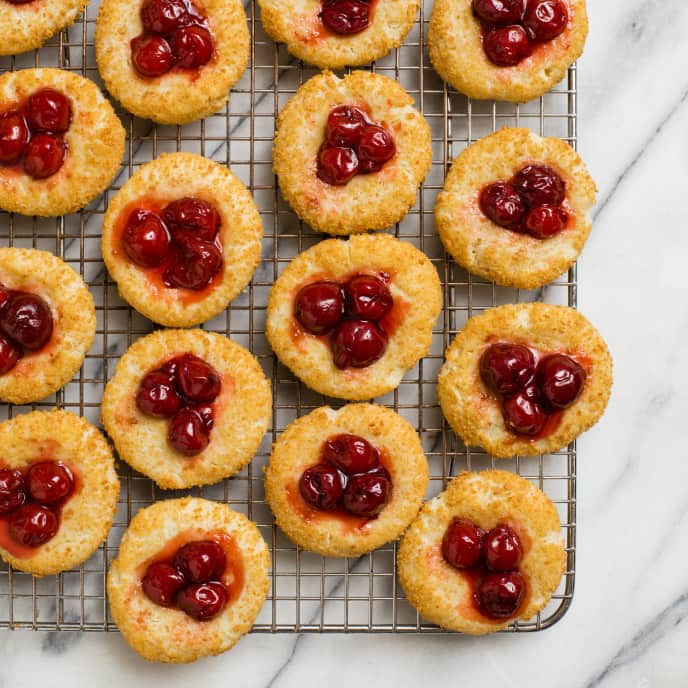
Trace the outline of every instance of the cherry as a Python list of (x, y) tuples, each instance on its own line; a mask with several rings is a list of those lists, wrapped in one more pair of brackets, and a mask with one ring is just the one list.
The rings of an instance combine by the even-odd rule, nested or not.
[(21, 292), (14, 292), (6, 306), (0, 313), (0, 328), (12, 341), (25, 349), (33, 351), (39, 349), (47, 343), (51, 336), (53, 328), (53, 320), (48, 304), (38, 295)]
[(197, 237), (206, 241), (214, 241), (220, 226), (220, 216), (215, 207), (209, 202), (196, 198), (184, 197), (169, 204), (164, 210), (162, 216), (172, 232), (181, 227), (194, 230)]
[(353, 148), (357, 146), (360, 140), (363, 130), (367, 123), (365, 115), (357, 108), (346, 105), (342, 105), (334, 108), (330, 111), (327, 121), (327, 143), (333, 147), (348, 147)]
[(537, 435), (542, 429), (546, 421), (546, 415), (540, 403), (540, 394), (536, 385), (530, 384), (511, 398), (503, 401), (503, 415), (506, 426), (516, 434), (531, 436)]
[(3, 469), (0, 472), (0, 515), (8, 513), (17, 509), (26, 501), (26, 492), (24, 479), (22, 474), (19, 470)]
[(139, 386), (136, 399), (139, 409), (144, 413), (151, 416), (169, 418), (175, 415), (181, 407), (182, 402), (174, 387), (170, 378), (166, 373), (159, 371), (153, 371), (145, 376)]
[(122, 237), (123, 247), (129, 258), (139, 266), (148, 268), (160, 265), (167, 257), (170, 241), (169, 233), (163, 221), (152, 212), (140, 209), (136, 209), (130, 214)]
[(510, 184), (502, 182), (496, 182), (483, 188), (479, 198), (479, 203), (481, 210), (488, 218), (501, 227), (509, 228), (514, 227), (520, 222), (526, 211), (524, 200)]
[(343, 505), (346, 510), (358, 516), (371, 517), (375, 516), (381, 512), (391, 497), (392, 488), (389, 476), (384, 470), (374, 473), (366, 473), (354, 476), (349, 481), (343, 495)]
[(67, 146), (62, 137), (42, 133), (32, 137), (26, 146), (24, 153), (23, 165), (26, 173), (34, 179), (45, 179), (56, 173), (61, 167), (66, 156)]
[(0, 335), (0, 375), (5, 374), (14, 368), (19, 358), (19, 353), (17, 350), (4, 336)]
[(342, 477), (335, 467), (324, 464), (316, 464), (305, 470), (299, 479), (299, 491), (302, 497), (311, 507), (327, 511), (335, 509), (339, 504), (344, 489)]
[(365, 473), (380, 465), (379, 452), (368, 441), (359, 436), (348, 434), (340, 434), (327, 439), (324, 445), (323, 455), (324, 461), (349, 475)]
[(313, 334), (322, 334), (328, 331), (338, 324), (344, 313), (344, 298), (340, 286), (333, 282), (322, 281), (309, 284), (301, 288), (297, 294), (295, 308), (295, 315), (300, 324), (309, 332)]
[(558, 408), (567, 408), (577, 399), (585, 383), (586, 373), (583, 367), (573, 359), (563, 354), (553, 354), (543, 359), (538, 366), (536, 379), (545, 400), (552, 406)]
[(12, 295), (13, 291), (4, 286), (5, 285), (0, 284), (0, 310), (4, 309), (10, 299)]
[(445, 559), (449, 564), (458, 569), (462, 569), (474, 567), (481, 561), (483, 554), (483, 545), (486, 532), (469, 520), (457, 518), (452, 521), (445, 533), (442, 543), (442, 552)]
[(547, 165), (529, 165), (521, 169), (514, 177), (513, 185), (530, 207), (542, 205), (558, 205), (564, 200), (566, 192), (566, 184), (556, 171)]
[(537, 238), (544, 239), (554, 236), (564, 229), (568, 221), (568, 214), (564, 209), (557, 205), (541, 205), (533, 208), (527, 214), (523, 223), (523, 227), (528, 233)]
[(503, 573), (490, 573), (485, 576), (480, 583), (475, 594), (475, 599), (479, 608), (488, 618), (503, 619), (513, 616), (519, 608), (525, 594), (525, 582), (522, 575), (517, 571)]
[(343, 185), (356, 175), (359, 169), (359, 161), (355, 151), (351, 148), (337, 147), (332, 147), (324, 145), (319, 152), (317, 174), (318, 178), (331, 185)]
[(224, 585), (219, 582), (210, 582), (208, 583), (194, 583), (182, 589), (177, 596), (177, 603), (180, 609), (192, 618), (198, 621), (203, 621), (211, 619), (219, 614), (227, 604), (228, 594)]
[(191, 407), (194, 410), (200, 415), (203, 421), (204, 425), (208, 431), (212, 430), (214, 423), (214, 410), (211, 404), (198, 404)]
[(334, 363), (338, 368), (343, 369), (349, 367), (366, 367), (381, 358), (387, 347), (387, 338), (383, 331), (373, 322), (359, 320), (343, 321), (333, 333), (331, 344), (333, 352)]
[(170, 45), (162, 36), (150, 34), (143, 34), (131, 39), (131, 52), (133, 65), (141, 75), (152, 78), (161, 76), (168, 72), (174, 66), (174, 59)]
[(486, 349), (480, 360), (480, 374), (485, 385), (491, 390), (503, 396), (511, 396), (521, 389), (525, 384), (531, 380), (535, 371), (535, 362), (532, 352), (526, 346), (508, 343), (495, 343)]
[(174, 560), (175, 565), (185, 578), (196, 583), (202, 583), (218, 579), (224, 574), (226, 566), (226, 556), (222, 547), (216, 542), (206, 540), (204, 541), (196, 541), (188, 543), (179, 549)]
[(357, 147), (357, 153), (359, 160), (359, 168), (360, 172), (377, 172), (380, 168), (396, 154), (396, 146), (392, 137), (389, 131), (383, 127), (378, 125), (368, 124), (364, 129), (361, 135), (359, 143)]
[(510, 571), (517, 568), (521, 560), (523, 552), (520, 539), (515, 531), (507, 525), (498, 525), (487, 534), (484, 543), (485, 556), (488, 569), (499, 572)]
[(57, 90), (49, 88), (44, 88), (30, 96), (27, 103), (27, 120), (29, 125), (34, 132), (65, 133), (69, 128), (72, 114), (70, 104), (66, 96)]
[(181, 453), (190, 456), (201, 452), (210, 444), (209, 432), (200, 414), (195, 410), (188, 408), (183, 408), (170, 419), (168, 431), (168, 440), (172, 447)]
[(171, 33), (175, 30), (190, 23), (192, 19), (183, 0), (144, 0), (140, 13), (142, 22), (144, 27), (147, 31), (165, 35)]
[(519, 25), (509, 25), (511, 26), (492, 28), (485, 36), (483, 40), (483, 46), (489, 60), (499, 66), (514, 66), (531, 55), (533, 47), (526, 31)]
[(213, 51), (213, 40), (209, 31), (201, 26), (188, 26), (176, 30), (170, 37), (170, 47), (179, 66), (188, 69), (196, 69), (208, 63), (212, 57)]
[(220, 377), (216, 370), (204, 360), (192, 354), (185, 354), (179, 359), (176, 370), (176, 382), (179, 390), (186, 399), (192, 402), (211, 402), (218, 396), (221, 390), (221, 382)]
[(175, 239), (177, 246), (177, 254), (169, 268), (165, 271), (164, 280), (165, 286), (184, 288), (192, 290), (200, 290), (207, 286), (222, 267), (223, 263), (222, 254), (215, 244), (199, 239), (191, 230), (180, 230), (175, 233)]
[(363, 275), (354, 277), (345, 284), (344, 288), (346, 312), (349, 316), (365, 320), (379, 321), (393, 307), (393, 298), (386, 284), (381, 280), (375, 277)]
[(59, 525), (57, 515), (50, 508), (32, 503), (21, 505), (11, 513), (9, 524), (9, 533), (16, 542), (27, 547), (36, 547), (43, 544), (52, 538), (57, 532)]
[(504, 25), (520, 23), (524, 12), (524, 0), (473, 0), (473, 12), (480, 18), (487, 22), (497, 25)]
[(7, 165), (11, 165), (17, 163), (21, 159), (30, 136), (29, 130), (23, 117), (18, 112), (8, 112), (0, 116), (0, 164)]
[(362, 0), (323, 0), (322, 9), (320, 15), (322, 22), (326, 27), (335, 33), (345, 35), (349, 35), (361, 32), (368, 27), (370, 19), (370, 11), (369, 2)]
[(568, 15), (566, 7), (562, 0), (529, 0), (523, 21), (523, 25), (533, 40), (542, 41), (551, 40), (563, 32), (568, 22)]
[(187, 582), (181, 572), (176, 568), (169, 564), (161, 562), (155, 562), (148, 567), (142, 581), (142, 588), (147, 597), (155, 603), (162, 606), (168, 607), (174, 605), (177, 594)]
[(73, 483), (73, 477), (70, 471), (65, 466), (52, 462), (42, 462), (31, 465), (26, 477), (26, 485), (28, 492), (33, 499), (43, 505), (54, 504), (67, 496), (72, 491)]

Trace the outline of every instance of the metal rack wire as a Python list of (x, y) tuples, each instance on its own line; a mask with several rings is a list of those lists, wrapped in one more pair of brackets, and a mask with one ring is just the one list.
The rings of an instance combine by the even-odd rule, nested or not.
[[(241, 473), (214, 486), (189, 491), (195, 495), (224, 501), (256, 521), (272, 553), (271, 591), (253, 632), (357, 632), (437, 633), (439, 629), (420, 618), (404, 599), (395, 576), (396, 543), (355, 559), (330, 559), (299, 550), (275, 527), (263, 494), (262, 467), (268, 460), (271, 444), (290, 421), (325, 403), (342, 404), (311, 392), (278, 364), (264, 337), (265, 308), (272, 281), (296, 254), (323, 238), (299, 222), (280, 196), (271, 169), (271, 146), (276, 115), (288, 98), (317, 71), (297, 61), (264, 34), (255, 0), (246, 0), (252, 41), (250, 65), (224, 110), (201, 122), (182, 127), (156, 126), (118, 110), (128, 132), (128, 144), (122, 169), (109, 191), (78, 214), (50, 220), (0, 214), (0, 244), (41, 248), (58, 254), (84, 276), (95, 298), (98, 324), (96, 340), (77, 376), (58, 394), (30, 407), (0, 406), (0, 419), (31, 410), (59, 406), (98, 422), (100, 398), (118, 358), (135, 339), (153, 330), (153, 325), (121, 301), (100, 257), (100, 229), (107, 202), (138, 166), (166, 151), (191, 150), (228, 165), (251, 188), (265, 226), (262, 261), (249, 288), (222, 314), (203, 326), (245, 344), (258, 358), (272, 382), (274, 401), (272, 426), (252, 463)], [(496, 304), (539, 300), (576, 306), (576, 272), (534, 292), (497, 287), (468, 274), (446, 257), (434, 228), (433, 207), (451, 160), (469, 143), (505, 125), (530, 127), (541, 135), (558, 136), (577, 146), (576, 68), (570, 68), (567, 81), (543, 97), (526, 105), (473, 101), (447, 88), (431, 68), (424, 45), (431, 0), (426, 0), (416, 25), (403, 46), (370, 68), (396, 79), (412, 94), (432, 128), (433, 165), (414, 208), (392, 232), (424, 250), (436, 267), (443, 283), (444, 307), (434, 331), (431, 353), (406, 375), (398, 390), (376, 401), (394, 408), (418, 429), (432, 471), (428, 497), (438, 493), (459, 470), (479, 470), (495, 466), (520, 473), (542, 488), (557, 505), (566, 539), (567, 567), (563, 581), (549, 606), (528, 623), (514, 624), (513, 631), (537, 631), (555, 624), (566, 612), (572, 599), (575, 573), (576, 445), (551, 455), (498, 462), (481, 452), (466, 448), (446, 427), (436, 399), (436, 379), (446, 345), (470, 316)], [(120, 464), (122, 491), (114, 525), (106, 543), (81, 568), (39, 580), (0, 564), (0, 627), (52, 630), (114, 630), (105, 593), (105, 576), (126, 526), (137, 510), (155, 501), (185, 494), (160, 490), (149, 480)], [(0, 58), (0, 71), (38, 66), (57, 66), (77, 72), (98, 82), (93, 40), (97, 7), (90, 7), (74, 25), (52, 39), (40, 50), (13, 58)]]

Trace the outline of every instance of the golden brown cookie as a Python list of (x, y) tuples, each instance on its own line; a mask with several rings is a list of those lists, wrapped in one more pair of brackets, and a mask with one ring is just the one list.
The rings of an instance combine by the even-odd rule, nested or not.
[[(268, 570), (270, 563), (268, 548), (255, 524), (226, 505), (202, 499), (188, 498), (161, 501), (139, 511), (132, 520), (122, 539), (118, 556), (111, 564), (107, 580), (107, 590), (112, 616), (124, 638), (134, 650), (148, 660), (175, 663), (189, 663), (206, 656), (217, 655), (230, 649), (250, 630), (266, 598), (269, 588)], [(228, 571), (223, 578), (230, 591), (230, 598), (225, 608), (214, 618), (202, 621), (195, 620), (177, 608), (160, 606), (147, 597), (142, 588), (142, 578), (149, 563), (158, 559), (168, 544), (179, 546), (188, 541), (212, 539), (228, 545)]]
[[(455, 159), (445, 181), (444, 189), (438, 196), (435, 213), (438, 232), (447, 250), (459, 264), (472, 273), (505, 286), (529, 289), (536, 288), (548, 283), (568, 270), (578, 258), (592, 227), (591, 210), (595, 203), (596, 187), (579, 155), (564, 141), (554, 138), (542, 138), (525, 128), (505, 128), (470, 145)], [(494, 182), (506, 182), (527, 165), (544, 165), (553, 169), (565, 183), (566, 194), (562, 207), (568, 215), (568, 223), (558, 234), (544, 239), (500, 227), (481, 212), (479, 198), (482, 190)]]
[[(432, 158), (430, 129), (422, 115), (415, 109), (413, 99), (397, 82), (378, 74), (356, 71), (341, 79), (330, 72), (321, 73), (303, 84), (279, 114), (273, 151), (275, 172), (278, 176), (281, 192), (299, 217), (318, 231), (336, 235), (346, 235), (364, 231), (384, 229), (401, 220), (415, 203), (417, 189), (429, 172)], [(396, 154), (377, 172), (356, 175), (344, 185), (336, 186), (322, 181), (317, 175), (317, 162), (319, 150), (325, 139), (328, 116), (334, 107), (353, 104), (390, 131), (396, 147)]]
[[(322, 407), (292, 422), (281, 435), (275, 444), (265, 476), (266, 499), (274, 513), (276, 522), (294, 542), (304, 549), (328, 556), (359, 556), (398, 538), (418, 512), (427, 488), (429, 477), (428, 465), (417, 433), (407, 421), (390, 409), (372, 404), (350, 404), (338, 410)], [(377, 516), (369, 517), (353, 514), (342, 506), (330, 511), (313, 508), (300, 494), (299, 481), (307, 468), (324, 462), (323, 452), (326, 441), (342, 435), (352, 435), (367, 441), (378, 452), (379, 462), (374, 465), (373, 473), (382, 465), (391, 477), (391, 491), (389, 499)], [(349, 475), (347, 490), (355, 489), (354, 479)], [(346, 491), (341, 499), (349, 498)]]
[(214, 42), (213, 55), (208, 63), (197, 69), (187, 70), (176, 67), (159, 77), (142, 76), (132, 65), (131, 41), (144, 31), (140, 13), (143, 0), (105, 0), (100, 7), (96, 27), (96, 56), (100, 73), (110, 94), (134, 115), (163, 124), (185, 124), (208, 116), (220, 110), (228, 100), (230, 89), (237, 83), (248, 64), (250, 39), (245, 11), (240, 0), (193, 0), (196, 10), (206, 17)]
[(108, 187), (119, 169), (124, 153), (125, 132), (112, 107), (93, 82), (75, 73), (51, 68), (35, 68), (6, 73), (0, 76), (0, 114), (8, 113), (16, 109), (32, 95), (44, 88), (55, 89), (67, 97), (72, 112), (68, 130), (62, 136), (67, 149), (64, 162), (56, 172), (46, 178), (32, 178), (20, 166), (0, 167), (0, 209), (27, 215), (56, 216), (72, 213), (89, 203)]
[(0, 376), (0, 400), (23, 405), (51, 395), (69, 382), (82, 365), (86, 354), (93, 342), (96, 330), (96, 317), (93, 299), (83, 279), (66, 263), (48, 252), (34, 249), (0, 248), (0, 285), (12, 291), (35, 294), (47, 303), (52, 319), (52, 333), (49, 340), (37, 351), (26, 351), (13, 368)]
[(37, 546), (28, 546), (18, 543), (11, 534), (14, 513), (19, 518), (19, 510), (0, 515), (0, 556), (14, 568), (40, 576), (55, 574), (78, 566), (88, 559), (105, 539), (113, 522), (119, 494), (119, 483), (110, 446), (100, 432), (83, 418), (62, 410), (55, 410), (47, 412), (31, 412), (0, 423), (0, 468), (21, 471), (25, 478), (25, 505), (40, 504), (26, 488), (26, 474), (31, 466), (39, 463), (54, 462), (67, 467), (73, 478), (71, 492), (63, 499), (49, 504), (48, 508), (58, 515), (59, 527), (54, 537)]
[[(441, 289), (437, 272), (427, 257), (412, 245), (385, 234), (354, 235), (347, 240), (331, 239), (320, 242), (297, 256), (282, 273), (272, 288), (267, 309), (266, 335), (279, 360), (307, 385), (321, 394), (349, 400), (363, 400), (386, 394), (399, 385), (405, 372), (414, 366), (429, 351), (433, 328), (441, 308)], [(368, 275), (386, 283), (393, 300), (393, 307), (378, 324), (387, 338), (384, 353), (367, 367), (336, 367), (329, 337), (335, 330), (320, 336), (307, 332), (295, 317), (295, 300), (301, 288), (314, 282), (331, 281), (343, 284), (357, 275)]]
[[(507, 471), (489, 470), (478, 473), (464, 472), (452, 480), (446, 490), (425, 504), (403, 538), (398, 552), (398, 568), (399, 580), (408, 600), (422, 616), (446, 629), (478, 635), (494, 632), (505, 628), (515, 620), (528, 620), (547, 605), (565, 570), (565, 554), (559, 519), (555, 506), (546, 495), (526, 479)], [(525, 548), (518, 569), (526, 581), (526, 593), (516, 616), (505, 620), (489, 618), (479, 611), (473, 599), (473, 588), (470, 577), (447, 562), (442, 554), (442, 540), (453, 519), (466, 519), (486, 531), (505, 523), (516, 530)]]
[(327, 28), (319, 16), (322, 9), (321, 0), (299, 0), (295, 2), (288, 0), (259, 0), (262, 24), (267, 33), (276, 41), (286, 43), (288, 50), (298, 58), (323, 69), (340, 69), (346, 66), (357, 66), (366, 64), (385, 56), (394, 48), (399, 47), (415, 22), (420, 5), (420, 0), (377, 0), (372, 6), (367, 28), (355, 34), (339, 34)]
[[(114, 375), (106, 386), (102, 403), (102, 423), (113, 441), (120, 457), (138, 471), (151, 478), (162, 488), (177, 489), (214, 483), (239, 471), (253, 458), (269, 425), (271, 414), (271, 394), (270, 385), (256, 359), (241, 346), (221, 335), (200, 330), (160, 330), (137, 340), (118, 362)], [(144, 414), (137, 405), (137, 395), (141, 381), (148, 374), (172, 359), (187, 353), (198, 356), (212, 366), (220, 376), (221, 392), (213, 401), (214, 423), (209, 435), (210, 442), (204, 450), (188, 457), (171, 447), (168, 441), (169, 421), (163, 417), (154, 417)]]
[(500, 66), (490, 61), (483, 48), (483, 31), (480, 22), (473, 13), (472, 0), (436, 0), (429, 23), (428, 38), (429, 55), (433, 65), (440, 76), (456, 89), (472, 98), (525, 102), (541, 96), (563, 79), (569, 66), (582, 54), (588, 31), (586, 0), (565, 0), (568, 14), (568, 21), (565, 30), (550, 41), (535, 44), (531, 55), (514, 66)]
[[(501, 458), (549, 453), (563, 448), (598, 421), (603, 414), (610, 396), (612, 383), (612, 360), (606, 344), (598, 332), (585, 317), (571, 308), (540, 303), (496, 306), (470, 319), (447, 349), (445, 362), (438, 376), (438, 396), (443, 412), (451, 426), (467, 445), (480, 446), (494, 456)], [(503, 416), (499, 399), (482, 381), (480, 371), (481, 357), (491, 343), (521, 344), (539, 352), (541, 360), (550, 354), (563, 354), (571, 357), (585, 369), (585, 380), (579, 395), (569, 407), (555, 411), (548, 418), (542, 431), (531, 437), (515, 434), (508, 429)]]
[[(186, 327), (199, 324), (217, 315), (247, 286), (260, 260), (263, 227), (255, 202), (245, 185), (226, 167), (201, 156), (190, 153), (165, 154), (140, 168), (111, 200), (103, 220), (102, 241), (103, 259), (124, 300), (145, 316), (158, 323), (170, 327)], [(159, 214), (168, 203), (187, 197), (198, 198), (214, 205), (220, 216), (219, 239), (222, 245), (222, 266), (208, 286), (198, 290), (181, 287), (167, 288), (159, 268), (140, 268), (127, 255), (122, 244), (122, 235), (130, 214), (140, 207)]]

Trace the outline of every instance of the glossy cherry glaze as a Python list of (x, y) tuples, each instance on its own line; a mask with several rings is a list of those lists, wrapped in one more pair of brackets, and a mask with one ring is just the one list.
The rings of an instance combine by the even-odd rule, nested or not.
[(461, 569), (467, 569), (477, 566), (483, 559), (483, 548), (486, 532), (471, 522), (465, 519), (454, 519), (445, 533), (442, 543), (442, 553), (446, 561), (456, 568)]
[(359, 33), (368, 27), (371, 19), (371, 7), (374, 0), (321, 0), (320, 18), (325, 27), (337, 35), (351, 35)]

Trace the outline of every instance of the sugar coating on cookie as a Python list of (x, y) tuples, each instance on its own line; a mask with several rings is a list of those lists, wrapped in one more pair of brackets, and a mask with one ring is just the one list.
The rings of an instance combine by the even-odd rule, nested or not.
[(73, 213), (89, 203), (108, 187), (119, 169), (124, 153), (125, 131), (109, 102), (93, 82), (75, 73), (53, 68), (36, 68), (4, 73), (0, 78), (0, 114), (8, 111), (40, 89), (47, 88), (55, 89), (67, 96), (71, 107), (71, 122), (68, 130), (64, 135), (67, 151), (64, 163), (56, 173), (46, 179), (34, 179), (22, 171), (0, 167), (0, 209), (10, 212), (49, 217)]
[[(518, 455), (530, 456), (556, 451), (564, 447), (597, 422), (604, 412), (611, 393), (612, 379), (612, 360), (606, 344), (599, 333), (585, 317), (571, 308), (540, 303), (496, 306), (470, 319), (447, 349), (445, 362), (438, 376), (438, 396), (442, 410), (452, 428), (468, 446), (479, 446), (495, 457), (508, 458)], [(479, 367), (482, 354), (491, 342), (508, 342), (526, 345), (545, 353), (564, 353), (584, 362), (587, 375), (584, 387), (573, 405), (563, 410), (556, 426), (545, 436), (532, 438), (516, 435), (507, 429), (497, 400), (487, 389), (481, 379)]]
[[(269, 465), (265, 471), (265, 494), (277, 523), (291, 540), (304, 549), (328, 556), (358, 556), (398, 538), (418, 512), (427, 488), (429, 477), (427, 461), (417, 433), (411, 425), (398, 414), (388, 408), (371, 404), (350, 404), (338, 410), (322, 407), (292, 422), (280, 436), (274, 446)], [(351, 517), (342, 519), (339, 515), (313, 509), (300, 497), (298, 484), (301, 476), (307, 468), (319, 462), (323, 445), (327, 439), (338, 434), (353, 434), (370, 442), (383, 455), (383, 465), (391, 475), (392, 496), (379, 515), (370, 519)]]
[(261, 20), (266, 32), (276, 41), (286, 43), (288, 51), (300, 59), (323, 69), (340, 69), (346, 66), (357, 66), (366, 64), (387, 55), (392, 48), (399, 47), (415, 22), (421, 2), (417, 0), (377, 0), (374, 5), (368, 27), (359, 33), (351, 35), (339, 35), (326, 28), (319, 16), (322, 6), (321, 0), (259, 0), (261, 11)]
[[(525, 128), (505, 128), (474, 143), (460, 153), (453, 162), (435, 206), (435, 218), (440, 237), (447, 250), (459, 264), (470, 272), (504, 286), (532, 289), (548, 283), (568, 270), (577, 259), (584, 246), (592, 227), (591, 211), (595, 203), (596, 187), (583, 161), (570, 145), (557, 138), (542, 138)], [(568, 223), (560, 233), (547, 239), (540, 239), (500, 227), (481, 212), (479, 201), (481, 190), (492, 182), (505, 181), (529, 164), (546, 165), (555, 170), (566, 184), (565, 209), (569, 216)]]
[(44, 347), (20, 359), (15, 367), (0, 377), (0, 400), (16, 404), (25, 404), (42, 399), (59, 390), (71, 380), (81, 366), (88, 351), (94, 340), (96, 329), (96, 317), (93, 299), (81, 276), (70, 266), (49, 252), (35, 249), (9, 248), (0, 248), (0, 283), (9, 289), (34, 293), (46, 301), (50, 308), (53, 319), (53, 331), (50, 339)]
[[(266, 327), (267, 338), (280, 361), (308, 386), (321, 394), (349, 400), (365, 400), (388, 393), (399, 385), (405, 372), (410, 369), (430, 350), (433, 326), (440, 312), (442, 300), (440, 282), (435, 268), (426, 256), (411, 244), (384, 234), (355, 235), (347, 240), (331, 239), (320, 242), (297, 256), (282, 273), (273, 286), (268, 303)], [(386, 351), (381, 358), (365, 368), (336, 368), (327, 338), (309, 335), (299, 327), (294, 315), (294, 302), (299, 289), (305, 285), (318, 280), (343, 280), (355, 275), (382, 272), (390, 275), (390, 291), (401, 314), (396, 328), (388, 338)]]
[[(110, 446), (99, 430), (83, 418), (62, 410), (34, 411), (0, 423), (0, 466), (20, 470), (40, 461), (62, 462), (70, 467), (76, 478), (74, 492), (61, 509), (59, 529), (54, 537), (35, 549), (35, 553), (28, 557), (15, 555), (0, 545), (0, 557), (14, 568), (39, 576), (52, 575), (78, 566), (87, 560), (105, 539), (112, 525), (119, 496), (119, 483)], [(8, 537), (3, 527), (4, 537)]]
[[(190, 153), (173, 153), (163, 155), (140, 168), (111, 200), (104, 216), (101, 242), (103, 259), (123, 299), (145, 316), (157, 323), (170, 327), (188, 327), (202, 323), (220, 313), (248, 284), (260, 260), (263, 227), (255, 202), (245, 185), (227, 168), (202, 156)], [(121, 234), (125, 216), (135, 208), (137, 201), (158, 201), (164, 204), (185, 197), (195, 197), (212, 203), (220, 215), (221, 223), (219, 236), (222, 246), (223, 263), (219, 279), (214, 279), (210, 286), (200, 291), (161, 287), (149, 277), (149, 273), (132, 262), (122, 248)]]
[[(230, 649), (250, 630), (266, 598), (269, 588), (268, 570), (270, 563), (268, 548), (256, 525), (243, 515), (222, 504), (203, 499), (187, 498), (161, 501), (139, 511), (132, 520), (122, 539), (117, 558), (111, 563), (107, 580), (107, 589), (112, 617), (125, 639), (135, 651), (150, 661), (177, 663), (192, 662), (204, 656), (217, 655)], [(243, 585), (239, 593), (217, 617), (206, 621), (195, 621), (179, 609), (159, 606), (149, 599), (142, 590), (141, 581), (147, 563), (155, 558), (168, 541), (188, 535), (188, 540), (198, 540), (218, 533), (230, 536), (236, 544), (243, 570)]]
[(173, 70), (160, 77), (153, 78), (140, 75), (132, 64), (130, 42), (144, 30), (140, 15), (142, 0), (105, 0), (101, 5), (97, 19), (95, 42), (98, 67), (107, 89), (127, 110), (139, 117), (149, 119), (161, 124), (186, 124), (208, 116), (220, 110), (228, 100), (230, 90), (238, 81), (248, 65), (250, 40), (246, 14), (240, 0), (200, 0), (194, 3), (207, 18), (214, 41), (214, 54), (210, 62), (196, 70)]
[[(401, 220), (415, 203), (417, 189), (430, 170), (432, 155), (430, 129), (422, 114), (415, 109), (413, 99), (397, 82), (378, 74), (356, 71), (342, 78), (327, 71), (312, 78), (301, 86), (279, 114), (273, 152), (274, 170), (279, 179), (280, 190), (298, 216), (316, 230), (330, 234), (343, 235), (386, 228)], [(330, 185), (317, 177), (317, 156), (325, 137), (328, 115), (333, 108), (341, 105), (360, 106), (391, 132), (396, 146), (396, 154), (379, 172), (357, 175), (344, 186)]]
[(430, 59), (437, 73), (454, 88), (472, 98), (498, 100), (522, 103), (541, 96), (563, 79), (569, 66), (582, 54), (588, 31), (586, 0), (565, 0), (568, 13), (568, 23), (563, 32), (550, 41), (536, 46), (531, 55), (515, 66), (498, 66), (489, 60), (483, 49), (483, 39), (481, 23), (474, 15), (471, 0), (435, 0), (428, 30), (428, 44)]
[(494, 632), (505, 628), (515, 620), (493, 620), (481, 614), (473, 604), (470, 580), (446, 562), (442, 554), (442, 538), (454, 518), (468, 519), (487, 532), (502, 522), (516, 525), (526, 548), (518, 568), (526, 579), (526, 597), (516, 619), (526, 621), (548, 604), (564, 573), (566, 558), (559, 520), (555, 506), (545, 494), (526, 479), (513, 473), (497, 470), (489, 470), (477, 473), (464, 472), (452, 480), (446, 490), (425, 504), (405, 534), (399, 549), (397, 567), (400, 582), (408, 600), (422, 616), (446, 629), (478, 635)]
[[(135, 469), (151, 478), (162, 488), (177, 489), (214, 483), (239, 471), (253, 458), (269, 425), (272, 405), (270, 385), (257, 360), (243, 347), (221, 335), (201, 330), (160, 330), (137, 340), (119, 360), (113, 376), (106, 386), (102, 403), (102, 423), (113, 441), (120, 457)], [(170, 446), (167, 439), (168, 425), (166, 419), (147, 416), (137, 407), (136, 396), (140, 382), (145, 375), (172, 358), (185, 353), (192, 353), (209, 363), (221, 375), (222, 391), (214, 402), (215, 416), (209, 444), (203, 452), (191, 457), (185, 457)]]

